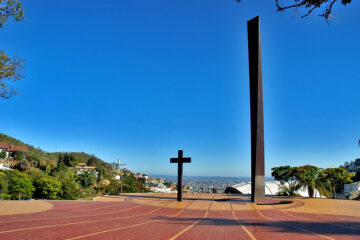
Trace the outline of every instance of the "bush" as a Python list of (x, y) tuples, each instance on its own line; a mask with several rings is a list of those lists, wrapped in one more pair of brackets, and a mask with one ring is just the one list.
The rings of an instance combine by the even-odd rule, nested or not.
[(25, 159), (26, 160), (20, 160), (14, 167), (14, 168), (19, 170), (22, 171), (28, 170), (30, 169), (30, 165), (29, 161)]
[(20, 151), (15, 151), (15, 160), (23, 160), (25, 156), (24, 152)]
[(9, 192), (11, 196), (12, 199), (19, 199), (17, 200), (31, 198), (35, 188), (33, 185), (31, 180), (25, 175), (21, 175), (17, 173), (14, 171), (15, 173), (10, 175), (9, 182)]
[(120, 193), (121, 189), (121, 185), (119, 181), (117, 180), (112, 179), (111, 181), (110, 179), (110, 184), (108, 184), (105, 188), (105, 193), (107, 194), (116, 195)]
[(79, 189), (78, 185), (72, 180), (71, 179), (63, 178), (61, 180), (60, 178), (61, 184), (61, 189), (59, 197), (62, 199), (67, 200), (76, 200), (79, 196), (80, 194), (78, 189)]
[(5, 159), (6, 157), (6, 153), (7, 152), (4, 151), (0, 152), (0, 157), (1, 159)]
[(34, 184), (36, 189), (35, 192), (34, 196), (35, 198), (44, 199), (48, 199), (53, 200), (58, 199), (58, 194), (60, 194), (62, 184), (61, 183), (61, 182), (52, 177), (48, 176), (41, 176), (43, 177), (35, 178), (33, 181)]
[(11, 195), (3, 193), (0, 193), (0, 200), (10, 200), (11, 199)]

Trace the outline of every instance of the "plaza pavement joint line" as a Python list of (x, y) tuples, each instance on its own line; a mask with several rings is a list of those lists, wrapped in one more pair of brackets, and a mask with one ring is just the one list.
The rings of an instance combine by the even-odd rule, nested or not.
[(267, 217), (260, 212), (255, 206), (251, 204), (251, 205), (260, 216), (271, 221), (274, 221), (279, 223), (290, 227), (293, 228), (300, 230), (304, 232), (307, 232), (320, 237), (331, 240), (336, 240), (333, 238), (329, 237), (313, 232), (306, 229), (291, 225), (275, 219), (268, 217)]
[[(89, 234), (84, 235), (71, 238), (64, 239), (67, 240), (71, 240), (83, 238), (92, 236), (104, 233), (106, 233), (123, 229), (135, 227), (151, 223), (156, 222), (163, 220), (164, 219), (156, 219), (158, 220), (153, 220), (141, 223), (125, 226), (117, 228), (106, 230)], [(172, 218), (177, 216), (181, 214), (186, 208), (192, 204), (195, 200), (192, 201), (192, 202), (187, 205), (187, 206), (182, 209), (176, 214), (169, 216), (169, 218)], [(172, 204), (174, 202), (172, 202), (168, 204)]]
[[(296, 216), (289, 213), (285, 211), (281, 210), (280, 211), (292, 217), (296, 217), (312, 221), (313, 222), (317, 222), (314, 220), (306, 217), (300, 216)], [(327, 224), (336, 225), (334, 226), (339, 226), (351, 229), (359, 230), (359, 228), (357, 228), (349, 226), (344, 225), (337, 223), (327, 222)], [(318, 214), (313, 214), (316, 215), (320, 215)]]
[(120, 217), (104, 219), (100, 220), (84, 221), (80, 222), (76, 222), (61, 224), (57, 224), (41, 226), (33, 227), (26, 228), (16, 229), (1, 231), (0, 234), (15, 232), (30, 230), (47, 228), (63, 226), (67, 226), (72, 225), (90, 223), (97, 222), (101, 222), (113, 220), (128, 218), (146, 215), (159, 210), (166, 207), (166, 206), (171, 204), (170, 202), (168, 205), (167, 203), (164, 207), (160, 207), (145, 213), (129, 216)]
[(209, 206), (205, 214), (202, 218), (203, 219), (200, 219), (196, 221), (192, 224), (186, 228), (179, 232), (175, 235), (172, 237), (168, 239), (170, 240), (174, 240), (176, 239), (183, 234), (192, 228), (205, 218), (207, 218), (209, 211), (210, 208), (214, 200), (215, 196), (214, 195), (213, 199), (209, 205)]
[(109, 212), (103, 213), (94, 214), (80, 215), (72, 216), (56, 217), (40, 218), (24, 219), (20, 220), (16, 220), (4, 221), (0, 223), (8, 223), (21, 222), (32, 221), (49, 220), (55, 220), (60, 219), (73, 218), (88, 217), (106, 215), (116, 213), (118, 213), (141, 207), (144, 205), (139, 205), (137, 206), (136, 206), (129, 208), (116, 211)]
[(234, 219), (239, 223), (241, 227), (248, 235), (252, 240), (256, 240), (256, 239), (253, 235), (241, 222), (236, 216), (235, 212), (233, 208), (232, 204), (230, 204), (231, 206), (232, 214)]

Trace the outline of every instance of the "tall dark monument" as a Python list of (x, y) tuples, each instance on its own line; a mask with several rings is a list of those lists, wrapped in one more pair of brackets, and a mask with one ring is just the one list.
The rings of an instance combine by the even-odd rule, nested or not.
[(256, 17), (247, 22), (248, 32), (249, 69), (250, 85), (250, 105), (251, 127), (251, 202), (261, 202), (265, 200), (265, 190), (264, 167), (264, 131), (263, 108), (262, 70), (261, 57), (260, 29), (259, 22), (259, 17)]
[(173, 163), (178, 163), (178, 182), (177, 187), (178, 185), (177, 197), (177, 201), (182, 201), (182, 187), (183, 169), (183, 163), (189, 163), (191, 162), (191, 158), (188, 157), (186, 158), (183, 157), (183, 150), (178, 150), (178, 158), (170, 158), (170, 162)]

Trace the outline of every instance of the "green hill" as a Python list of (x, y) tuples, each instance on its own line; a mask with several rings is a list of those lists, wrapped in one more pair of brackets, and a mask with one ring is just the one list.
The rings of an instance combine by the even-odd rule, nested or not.
[(75, 165), (78, 163), (85, 163), (91, 166), (95, 165), (97, 167), (103, 167), (109, 171), (111, 171), (111, 165), (99, 158), (94, 155), (82, 152), (54, 152), (52, 153), (44, 151), (41, 149), (25, 143), (17, 139), (2, 133), (0, 133), (0, 142), (6, 142), (11, 144), (23, 146), (28, 146), (29, 152), (27, 155), (29, 161), (34, 163), (32, 165), (35, 167), (44, 169), (48, 167), (53, 170), (58, 164), (60, 159), (67, 157), (73, 160), (71, 165)]
[[(30, 152), (26, 153), (17, 151), (11, 158), (1, 158), (1, 160), (9, 164), (13, 170), (8, 170), (0, 171), (0, 200), (7, 199), (27, 199), (31, 198), (40, 199), (72, 199), (83, 198), (88, 199), (98, 195), (107, 194), (119, 194), (123, 188), (123, 192), (144, 192), (149, 191), (143, 182), (135, 178), (131, 172), (124, 172), (122, 175), (122, 181), (117, 180), (114, 175), (110, 164), (93, 155), (82, 152), (47, 152), (9, 136), (0, 133), (0, 142), (5, 142), (15, 145), (27, 146)], [(74, 168), (78, 163), (85, 163), (89, 166), (95, 166), (95, 169), (77, 172)]]

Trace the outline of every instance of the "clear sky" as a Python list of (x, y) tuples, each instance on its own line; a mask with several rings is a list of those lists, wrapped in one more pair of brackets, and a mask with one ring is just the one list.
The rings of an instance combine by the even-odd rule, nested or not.
[(248, 61), (246, 21), (260, 14), (263, 65), (266, 175), (270, 176), (272, 166), (313, 164), (322, 167), (335, 167), (360, 156), (357, 142), (360, 136), (360, 43), (360, 1), (354, 1), (346, 7), (337, 2), (334, 7), (334, 16), (328, 25), (317, 13), (301, 20), (301, 12), (290, 11), (282, 13), (275, 12), (274, 0), (243, 1), (239, 4), (234, 0), (149, 0), (63, 1), (23, 0), (27, 20), (20, 22), (8, 22), (0, 31), (0, 49), (5, 49), (9, 55), (25, 58), (25, 78), (14, 85), (22, 94), (10, 100), (0, 100), (0, 131), (48, 151), (79, 151), (94, 154), (108, 162), (113, 162), (119, 157), (132, 171), (153, 174), (176, 175), (176, 164), (169, 164), (169, 158), (176, 156), (178, 149), (184, 149), (184, 156), (191, 156), (193, 162), (184, 166), (184, 175), (212, 176), (250, 176), (250, 131)]

